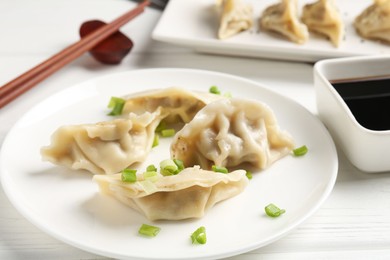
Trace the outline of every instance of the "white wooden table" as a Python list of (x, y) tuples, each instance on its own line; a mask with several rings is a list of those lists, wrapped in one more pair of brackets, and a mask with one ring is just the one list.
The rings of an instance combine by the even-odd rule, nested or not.
[[(358, 171), (350, 164), (340, 150), (339, 159), (340, 167), (336, 184), (333, 192), (318, 212), (286, 237), (270, 245), (234, 258), (235, 259), (390, 259), (390, 173), (369, 174)], [(191, 50), (153, 41), (150, 35), (160, 16), (160, 12), (149, 8), (145, 13), (124, 27), (122, 31), (131, 37), (135, 43), (134, 51), (118, 66), (105, 66), (98, 63), (88, 55), (83, 56), (7, 106), (0, 110), (0, 146), (12, 125), (30, 108), (45, 98), (67, 87), (94, 77), (115, 72), (145, 68), (167, 67), (194, 68), (218, 71), (237, 75), (260, 82), (289, 97), (296, 100), (315, 114), (316, 110), (312, 74), (312, 64), (218, 56), (199, 54)], [(131, 8), (135, 4), (125, 0), (35, 0), (0, 0), (0, 86), (78, 39), (78, 27), (84, 21), (97, 18), (109, 21)], [(104, 257), (85, 252), (54, 239), (32, 225), (17, 212), (0, 189), (0, 259), (104, 259)]]

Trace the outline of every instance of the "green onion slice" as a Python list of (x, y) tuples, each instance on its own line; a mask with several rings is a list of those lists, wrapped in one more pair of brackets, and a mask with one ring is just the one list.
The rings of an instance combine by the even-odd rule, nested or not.
[(160, 135), (156, 134), (155, 133), (152, 145), (152, 149), (153, 148), (159, 145), (159, 136)]
[(308, 149), (306, 145), (304, 145), (300, 147), (293, 150), (294, 157), (295, 156), (301, 156), (305, 155), (308, 151)]
[(216, 86), (211, 86), (209, 89), (209, 91), (210, 93), (220, 95), (221, 93), (218, 87)]
[(231, 92), (227, 92), (222, 95), (227, 98), (232, 98), (232, 96)]
[(137, 178), (136, 173), (137, 171), (133, 169), (129, 169), (127, 168), (123, 170), (122, 169), (121, 176), (121, 180), (124, 182), (136, 182)]
[(251, 171), (246, 171), (246, 176), (250, 181), (252, 179), (252, 175)]
[(159, 227), (146, 224), (142, 224), (138, 231), (139, 234), (149, 237), (154, 237), (160, 232), (161, 228), (159, 228)]
[(175, 129), (171, 128), (169, 129), (165, 129), (161, 131), (162, 138), (163, 137), (171, 137), (175, 135)]
[(160, 132), (168, 127), (167, 126), (167, 125), (165, 121), (161, 121), (157, 127), (156, 126), (155, 132)]
[(111, 97), (110, 102), (109, 100), (108, 108), (111, 108), (112, 110), (108, 115), (114, 116), (121, 115), (126, 101), (124, 99), (117, 97)]
[(193, 244), (205, 244), (207, 242), (206, 231), (205, 227), (203, 226), (201, 226), (195, 231), (191, 234), (191, 239)]
[(271, 203), (272, 204), (270, 204), (265, 207), (265, 211), (268, 216), (273, 217), (278, 217), (282, 214), (286, 212), (285, 211), (284, 209), (280, 209), (280, 208)]
[(154, 171), (157, 172), (157, 168), (152, 164), (148, 166), (147, 165), (146, 171), (152, 171), (150, 172)]
[(214, 165), (213, 164), (212, 169), (214, 172), (225, 173), (225, 174), (228, 173), (228, 169), (227, 168)]
[(167, 159), (160, 162), (160, 173), (165, 176), (177, 174), (179, 169), (179, 168), (172, 159)]
[(178, 169), (178, 172), (177, 170), (176, 174), (183, 170), (185, 167), (183, 161), (182, 161), (178, 159), (173, 159), (174, 163), (177, 165)]

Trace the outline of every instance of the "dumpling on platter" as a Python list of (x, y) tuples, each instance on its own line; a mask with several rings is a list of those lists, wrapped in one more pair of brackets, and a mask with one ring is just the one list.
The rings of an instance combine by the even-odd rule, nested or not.
[(278, 33), (286, 37), (290, 40), (296, 43), (301, 44), (305, 43), (309, 36), (308, 30), (305, 24), (300, 21), (298, 17), (297, 6), (297, 0), (281, 0), (281, 2), (277, 4), (272, 5), (266, 8), (263, 12), (260, 18), (260, 28), (266, 31), (270, 31)]
[(140, 115), (130, 113), (127, 118), (120, 118), (110, 121), (102, 122), (95, 124), (74, 125), (62, 126), (53, 133), (50, 145), (42, 148), (41, 153), (43, 159), (58, 165), (62, 165), (74, 169), (84, 169), (96, 174), (111, 174), (116, 173), (132, 164), (143, 161), (151, 150), (156, 128), (162, 118), (160, 109), (152, 113), (146, 112)]
[(373, 4), (368, 7), (358, 16), (356, 18), (354, 22), (354, 26), (360, 36), (364, 38), (384, 41), (385, 42), (390, 43), (390, 0), (376, 0)]
[(272, 110), (264, 103), (248, 100), (232, 98), (219, 100), (209, 104), (199, 111), (192, 121), (185, 125), (175, 136), (171, 146), (171, 154), (172, 158), (183, 160), (185, 166), (199, 165), (204, 169), (210, 169), (213, 165), (231, 168), (249, 164), (258, 169), (265, 169), (277, 160), (289, 153), (294, 147), (294, 141), (287, 132), (280, 130), (275, 116)]
[(312, 31), (323, 35), (329, 38), (332, 43), (337, 47), (339, 46), (343, 38), (344, 34), (344, 24), (341, 17), (340, 13), (333, 0), (318, 0), (316, 3), (306, 4), (303, 8), (301, 20)]
[(221, 10), (220, 20), (218, 32), (218, 39), (225, 39), (237, 34), (243, 31), (250, 29), (253, 25), (253, 9), (250, 4), (244, 3), (240, 0), (222, 0), (217, 2), (217, 5), (220, 6)]
[[(112, 196), (126, 205), (136, 210), (144, 215), (150, 220), (178, 220), (192, 218), (200, 218), (212, 207), (217, 203), (235, 196), (244, 190), (248, 182), (245, 170), (237, 170), (227, 174), (204, 170), (197, 167), (186, 168), (176, 175), (166, 176), (161, 176), (154, 182), (140, 179), (133, 183), (121, 181), (121, 174), (109, 175), (96, 175), (92, 178), (97, 182), (102, 193)], [(152, 185), (153, 189), (148, 188), (146, 191), (144, 181), (148, 182), (148, 186)]]
[(144, 113), (145, 111), (152, 112), (156, 111), (157, 109), (161, 109), (161, 114), (166, 122), (176, 122), (180, 121), (186, 123), (190, 121), (199, 110), (212, 101), (224, 98), (222, 95), (216, 95), (211, 93), (205, 92), (189, 91), (182, 88), (174, 87), (161, 89), (144, 91), (123, 97), (126, 101), (122, 114), (135, 113)]

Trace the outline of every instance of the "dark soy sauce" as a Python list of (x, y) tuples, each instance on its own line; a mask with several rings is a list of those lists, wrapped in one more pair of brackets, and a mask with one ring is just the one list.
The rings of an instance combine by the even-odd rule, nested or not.
[(390, 130), (390, 74), (389, 76), (366, 78), (336, 80), (330, 81), (333, 86), (343, 99), (360, 125), (368, 129), (381, 131), (386, 130)]

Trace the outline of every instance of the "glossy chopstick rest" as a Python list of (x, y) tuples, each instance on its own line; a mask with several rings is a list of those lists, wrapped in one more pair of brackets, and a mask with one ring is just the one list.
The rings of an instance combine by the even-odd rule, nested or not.
[[(125, 35), (119, 31), (118, 31), (113, 34), (92, 48), (89, 52), (96, 60), (104, 64), (119, 64), (122, 60), (131, 50), (133, 46), (133, 41)], [(79, 33), (81, 38), (85, 37), (85, 36), (99, 28), (105, 25), (107, 23), (97, 20), (92, 20), (83, 23), (80, 28)]]

